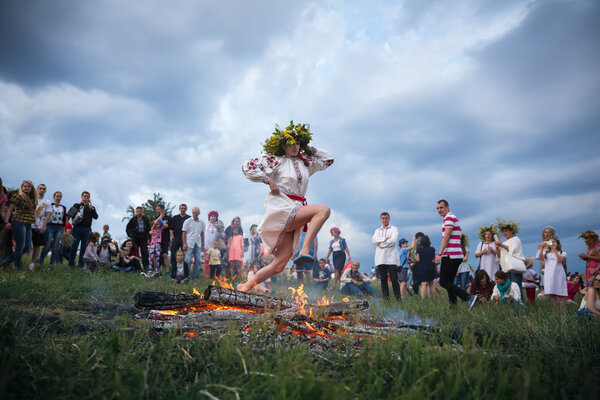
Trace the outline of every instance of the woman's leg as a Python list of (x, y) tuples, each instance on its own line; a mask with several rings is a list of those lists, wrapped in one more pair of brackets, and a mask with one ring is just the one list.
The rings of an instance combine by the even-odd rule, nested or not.
[(317, 234), (330, 215), (330, 208), (325, 205), (309, 205), (300, 207), (290, 227), (289, 231), (294, 231), (299, 228), (302, 227), (308, 223), (308, 227), (302, 247), (298, 254), (309, 254), (309, 249)]
[(341, 276), (341, 274), (339, 270), (334, 268), (334, 278), (333, 287), (336, 288), (337, 286), (337, 284)]
[(437, 289), (436, 284), (433, 280), (432, 282), (429, 282), (428, 285), (429, 295), (432, 300), (435, 300), (436, 296), (436, 291)]
[(422, 300), (424, 300), (426, 296), (426, 292), (430, 293), (429, 294), (430, 298), (431, 296), (430, 290), (429, 292), (428, 289), (428, 282), (421, 282), (420, 287), (420, 293)]
[(258, 284), (263, 282), (272, 276), (281, 272), (284, 270), (285, 266), (291, 257), (292, 253), (294, 234), (292, 231), (285, 234), (285, 235), (272, 262), (268, 265), (257, 272), (252, 280), (237, 286), (237, 290), (240, 291), (246, 292), (252, 289)]

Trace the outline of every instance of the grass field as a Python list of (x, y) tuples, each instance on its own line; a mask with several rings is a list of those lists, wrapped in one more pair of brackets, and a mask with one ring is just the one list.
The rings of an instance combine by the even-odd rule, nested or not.
[[(203, 280), (177, 286), (167, 279), (148, 279), (135, 274), (107, 272), (86, 273), (61, 266), (51, 271), (0, 272), (0, 399), (64, 398), (275, 399), (419, 399), (428, 398), (527, 399), (600, 398), (600, 322), (575, 320), (576, 305), (555, 309), (543, 300), (536, 307), (517, 310), (505, 307), (478, 305), (470, 313), (461, 305), (451, 311), (442, 295), (434, 303), (411, 297), (401, 304), (373, 301), (378, 315), (394, 316), (401, 312), (435, 321), (441, 326), (440, 334), (433, 338), (422, 334), (399, 335), (364, 343), (361, 347), (348, 346), (319, 352), (299, 340), (285, 345), (266, 344), (257, 338), (255, 344), (240, 345), (239, 331), (232, 330), (219, 337), (183, 339), (171, 335), (149, 336), (146, 322), (133, 319), (133, 294), (140, 290), (181, 291), (203, 290), (210, 282)], [(276, 294), (289, 296), (288, 283), (276, 289)]]

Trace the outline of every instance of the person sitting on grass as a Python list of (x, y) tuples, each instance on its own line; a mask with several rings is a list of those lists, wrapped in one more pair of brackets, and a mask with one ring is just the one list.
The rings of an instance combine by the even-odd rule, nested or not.
[(484, 269), (480, 269), (476, 271), (474, 280), (471, 286), (470, 293), (471, 295), (475, 295), (477, 297), (477, 301), (484, 303), (489, 302), (492, 296), (495, 285), (488, 274)]
[(340, 279), (341, 284), (340, 291), (343, 294), (348, 294), (357, 296), (364, 295), (375, 295), (376, 293), (375, 289), (368, 283), (371, 280), (367, 276), (359, 271), (360, 265), (359, 261), (353, 261), (350, 268), (346, 269), (343, 273)]
[(590, 285), (585, 291), (585, 295), (582, 300), (580, 307), (577, 313), (578, 317), (585, 317), (589, 319), (593, 318), (598, 319), (600, 318), (600, 273), (596, 273), (590, 281)]
[(324, 291), (327, 289), (329, 281), (331, 280), (331, 272), (329, 269), (325, 258), (319, 259), (319, 266), (320, 268), (317, 272), (317, 277), (314, 278), (315, 285), (314, 286), (315, 290)]
[[(248, 281), (252, 280), (258, 271), (262, 268), (262, 263), (258, 260), (254, 260), (252, 263), (252, 268), (248, 273)], [(264, 282), (256, 285), (253, 289), (260, 291), (258, 292), (266, 293), (270, 293), (271, 289), (265, 285), (270, 285), (270, 279), (269, 279)]]
[(88, 238), (87, 244), (83, 258), (85, 264), (84, 271), (88, 272), (95, 269), (99, 267), (99, 261), (97, 253), (97, 243), (100, 236), (97, 232), (91, 232)]
[(518, 285), (510, 280), (505, 272), (500, 270), (495, 273), (496, 285), (493, 290), (492, 296), (492, 300), (503, 303), (508, 304), (522, 306), (521, 293)]
[(112, 261), (111, 259), (112, 251), (110, 247), (111, 241), (109, 237), (103, 237), (101, 241), (101, 245), (97, 249), (96, 251), (98, 259), (99, 266), (103, 268), (108, 268), (112, 266)]
[(117, 271), (128, 272), (133, 270), (137, 270), (140, 268), (139, 257), (131, 254), (132, 242), (131, 240), (127, 240), (123, 243), (117, 264), (113, 266), (113, 269)]
[(585, 289), (581, 288), (581, 275), (575, 274), (570, 281), (567, 282), (567, 286), (568, 298), (566, 302), (575, 303), (575, 295), (579, 293), (584, 297), (586, 293)]
[(189, 277), (189, 265), (184, 261), (185, 255), (184, 251), (179, 250), (176, 254), (176, 263), (171, 269), (171, 277), (173, 280), (173, 282), (181, 284), (186, 282)]

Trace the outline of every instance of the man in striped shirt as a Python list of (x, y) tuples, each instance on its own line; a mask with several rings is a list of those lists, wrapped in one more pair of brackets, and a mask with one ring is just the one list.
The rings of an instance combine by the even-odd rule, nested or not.
[(453, 283), (463, 258), (463, 254), (461, 245), (462, 231), (456, 216), (449, 211), (449, 203), (443, 199), (438, 201), (436, 206), (438, 214), (443, 217), (442, 230), (443, 236), (438, 255), (436, 257), (436, 263), (441, 262), (439, 283), (443, 288), (447, 290), (450, 304), (455, 305), (458, 297), (468, 302), (471, 296)]

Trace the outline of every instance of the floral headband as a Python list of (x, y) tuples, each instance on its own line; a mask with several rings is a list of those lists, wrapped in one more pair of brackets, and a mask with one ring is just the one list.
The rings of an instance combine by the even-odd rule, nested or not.
[(310, 131), (310, 125), (306, 124), (295, 124), (292, 120), (290, 123), (283, 131), (276, 123), (275, 130), (264, 144), (263, 149), (265, 153), (277, 156), (284, 156), (285, 152), (281, 145), (283, 144), (292, 145), (298, 143), (300, 146), (300, 152), (305, 154), (311, 156), (312, 152), (308, 146), (309, 143), (312, 139), (312, 135)]
[(588, 239), (598, 239), (598, 234), (596, 233), (592, 230), (589, 230), (584, 232), (579, 235), (579, 238)]
[(481, 240), (485, 240), (485, 232), (487, 231), (491, 231), (492, 235), (498, 235), (498, 228), (496, 224), (492, 224), (488, 226), (480, 226), (478, 229), (477, 235)]
[(497, 225), (500, 230), (503, 230), (507, 228), (511, 230), (514, 234), (517, 234), (520, 230), (520, 225), (518, 221), (514, 220), (507, 220), (503, 218), (498, 218), (497, 221)]

